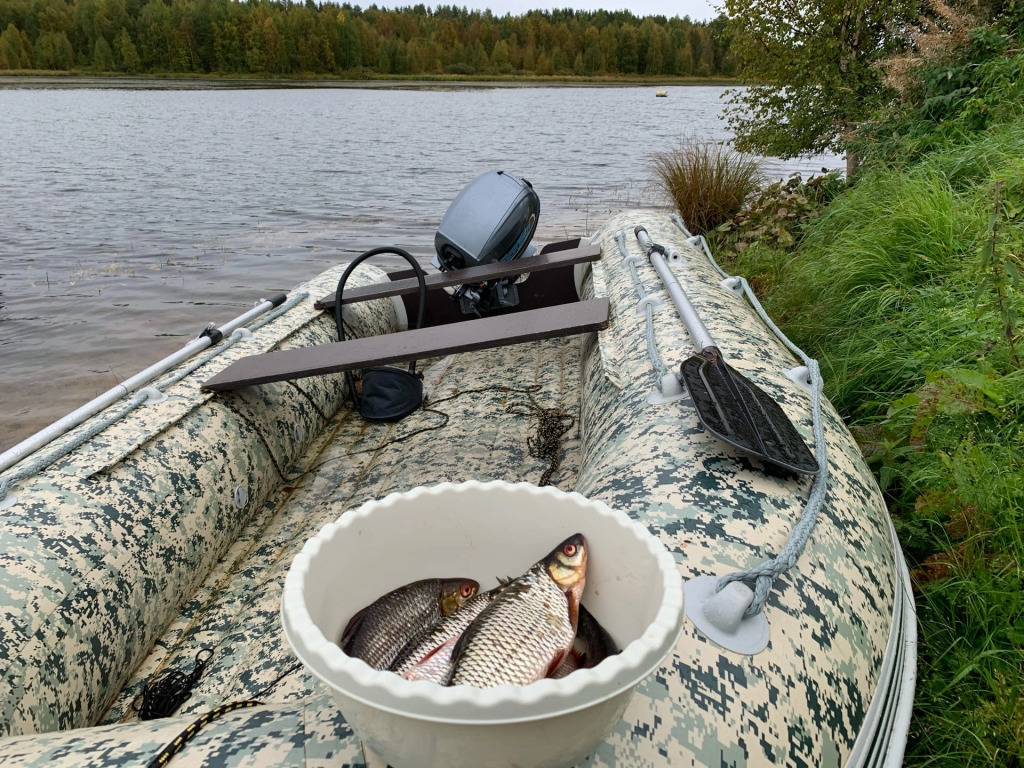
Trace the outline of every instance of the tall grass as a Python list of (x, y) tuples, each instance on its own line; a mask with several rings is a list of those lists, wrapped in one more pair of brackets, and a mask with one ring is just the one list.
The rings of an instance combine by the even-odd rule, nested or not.
[(723, 143), (705, 140), (689, 139), (673, 150), (653, 156), (653, 169), (663, 188), (674, 202), (688, 229), (697, 234), (707, 233), (737, 214), (747, 198), (761, 186), (763, 179), (758, 162), (755, 158), (737, 153)]
[[(882, 487), (912, 572), (919, 628), (919, 675), (905, 765), (944, 768), (1024, 767), (1024, 454), (1024, 373), (1018, 361), (1023, 335), (1017, 319), (1024, 315), (1024, 116), (970, 133), (958, 111), (954, 127), (923, 127), (918, 134), (942, 135), (944, 140), (908, 161), (871, 164), (789, 243), (763, 239), (732, 255), (732, 265), (753, 265), (766, 271), (764, 303), (788, 335), (821, 362), (827, 393), (853, 430)], [(976, 98), (988, 104), (998, 93), (979, 93)]]
[[(821, 359), (828, 393), (853, 428), (882, 484), (914, 577), (920, 633), (919, 682), (906, 766), (1019, 766), (1024, 764), (1024, 698), (1017, 693), (1024, 680), (1024, 405), (1024, 374), (1016, 363), (982, 256), (995, 214), (1002, 218), (998, 231), (1012, 243), (1024, 242), (1024, 226), (1015, 208), (993, 211), (994, 185), (1022, 183), (1019, 158), (1023, 146), (1007, 137), (1024, 135), (1021, 124), (998, 138), (980, 135), (971, 143), (927, 156), (916, 166), (900, 172), (875, 170), (841, 195), (813, 225), (782, 271), (770, 304), (789, 336)], [(1024, 295), (1007, 280), (1000, 301), (1024, 311)], [(1003, 249), (1003, 258), (1018, 259), (1019, 251)]]
[(981, 222), (975, 201), (968, 195), (957, 194), (939, 174), (929, 172), (912, 175), (868, 177), (834, 202), (805, 238), (798, 255), (780, 275), (773, 311), (792, 329), (797, 343), (826, 353), (824, 373), (833, 386), (831, 394), (836, 405), (853, 419), (874, 408), (879, 400), (921, 381), (925, 372), (946, 365), (963, 365), (987, 341), (968, 312), (956, 311), (969, 301), (973, 289), (964, 277), (973, 260)]

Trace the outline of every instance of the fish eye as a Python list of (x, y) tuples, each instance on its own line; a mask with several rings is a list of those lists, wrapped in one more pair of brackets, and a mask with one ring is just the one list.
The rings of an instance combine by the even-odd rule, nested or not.
[(464, 584), (461, 588), (460, 593), (462, 597), (467, 598), (471, 597), (474, 591), (472, 585)]
[(562, 550), (565, 555), (569, 557), (573, 557), (577, 551), (577, 546), (574, 544), (566, 544)]

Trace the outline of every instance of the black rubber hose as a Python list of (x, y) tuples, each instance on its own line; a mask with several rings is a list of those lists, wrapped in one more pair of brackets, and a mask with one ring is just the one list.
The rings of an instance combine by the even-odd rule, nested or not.
[[(400, 248), (391, 246), (382, 246), (367, 251), (361, 254), (349, 264), (339, 281), (335, 295), (334, 314), (339, 342), (345, 340), (342, 316), (342, 296), (345, 284), (350, 275), (359, 264), (373, 256), (387, 253), (401, 256), (411, 265), (418, 281), (419, 304), (415, 328), (419, 330), (422, 326), (426, 296), (425, 274), (422, 268), (412, 255)], [(358, 410), (359, 405), (355, 391), (354, 378), (350, 370), (345, 373), (354, 405)], [(409, 374), (415, 374), (416, 362), (414, 359), (409, 366)]]

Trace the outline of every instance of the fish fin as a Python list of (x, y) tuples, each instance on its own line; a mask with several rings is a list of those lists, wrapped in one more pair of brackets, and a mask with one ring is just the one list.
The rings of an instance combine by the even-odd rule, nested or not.
[(459, 636), (450, 638), (433, 649), (420, 660), (415, 666), (420, 666), (437, 654), (447, 648), (452, 649), (458, 642), (462, 635), (460, 634)]
[(452, 685), (452, 679), (454, 672), (454, 668), (450, 667), (447, 672), (438, 682), (438, 684), (444, 687), (448, 687)]
[(542, 677), (546, 678), (552, 676), (558, 669), (565, 658), (567, 652), (563, 650), (561, 653), (555, 655), (549, 665), (546, 672)]
[(347, 651), (347, 649), (354, 640), (366, 617), (367, 609), (365, 608), (355, 614), (349, 621), (342, 634), (339, 644), (343, 651)]
[(444, 653), (446, 649), (449, 651), (449, 669), (450, 667), (451, 654), (450, 652), (453, 646), (458, 642), (460, 635), (447, 640), (433, 649), (401, 676), (408, 680), (421, 679), (421, 671), (424, 666), (437, 655)]
[(457, 639), (451, 653), (452, 664), (455, 665), (465, 645), (467, 638), (470, 634), (468, 628)]

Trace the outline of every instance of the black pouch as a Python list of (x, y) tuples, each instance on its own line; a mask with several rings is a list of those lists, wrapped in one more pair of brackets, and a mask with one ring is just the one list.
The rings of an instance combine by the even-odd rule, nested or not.
[(359, 411), (362, 417), (371, 421), (389, 422), (398, 421), (418, 409), (423, 399), (422, 374), (412, 373), (393, 367), (372, 367), (364, 370), (362, 378), (362, 394), (359, 404)]
[[(346, 378), (354, 405), (362, 417), (370, 421), (389, 422), (399, 421), (419, 408), (423, 400), (423, 376), (416, 371), (416, 361), (411, 361), (408, 371), (388, 366), (372, 367), (364, 370), (362, 376), (362, 395), (357, 394), (354, 377), (350, 371), (346, 371)], [(344, 286), (353, 269), (366, 258), (382, 253), (392, 253), (403, 257), (411, 264), (419, 283), (419, 304), (416, 328), (420, 328), (422, 324), (426, 293), (425, 276), (422, 269), (412, 256), (402, 249), (389, 247), (381, 247), (366, 252), (355, 259), (347, 268), (339, 282), (335, 297), (335, 317), (339, 341), (344, 341), (344, 328), (342, 320), (342, 298)]]

